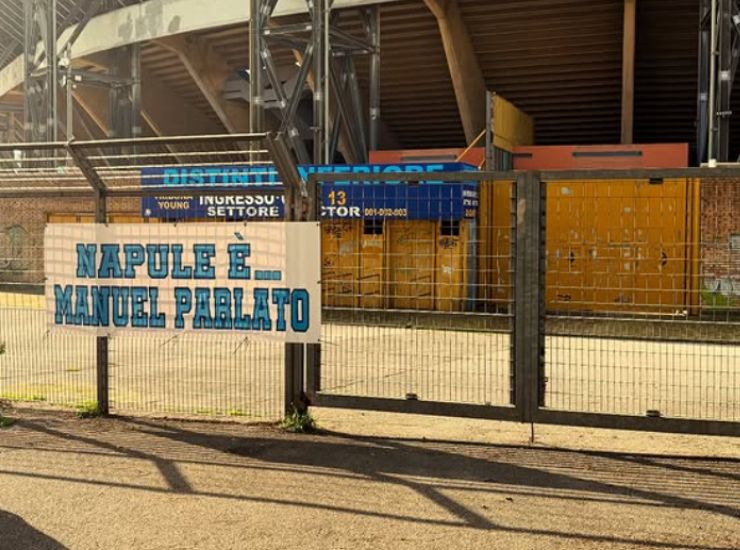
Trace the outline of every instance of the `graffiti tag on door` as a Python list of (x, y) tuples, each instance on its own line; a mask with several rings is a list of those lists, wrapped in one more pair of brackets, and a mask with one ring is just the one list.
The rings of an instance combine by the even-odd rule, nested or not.
[(27, 230), (19, 225), (9, 225), (11, 226), (0, 227), (0, 271), (20, 271), (27, 268), (27, 261), (23, 256), (23, 251), (28, 235)]

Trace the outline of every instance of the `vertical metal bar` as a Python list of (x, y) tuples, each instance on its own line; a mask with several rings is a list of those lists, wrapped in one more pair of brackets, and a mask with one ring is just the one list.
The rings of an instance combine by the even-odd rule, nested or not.
[(27, 141), (33, 141), (31, 133), (31, 127), (32, 111), (31, 107), (32, 87), (31, 75), (33, 64), (33, 49), (31, 45), (32, 39), (33, 20), (32, 16), (33, 10), (33, 0), (25, 0), (24, 5), (24, 108), (24, 139)]
[(320, 344), (308, 344), (306, 348), (306, 386), (309, 399), (314, 395), (321, 391), (321, 348)]
[(547, 183), (540, 180), (539, 173), (535, 172), (532, 176), (533, 180), (533, 194), (539, 197), (536, 208), (539, 227), (537, 249), (538, 247), (538, 264), (535, 272), (537, 279), (533, 285), (536, 289), (538, 297), (538, 309), (536, 313), (538, 326), (537, 335), (537, 341), (538, 347), (536, 359), (537, 367), (537, 407), (544, 407), (546, 403), (546, 391), (547, 381), (545, 365), (546, 355), (546, 260), (547, 250), (546, 246), (547, 240)]
[(715, 154), (716, 128), (716, 76), (717, 72), (716, 67), (717, 45), (717, 4), (718, 0), (711, 0), (710, 19), (710, 44), (709, 49), (710, 53), (709, 76), (709, 91), (708, 106), (709, 120), (708, 143), (708, 160), (711, 162), (716, 159)]
[(380, 13), (379, 6), (375, 5), (369, 9), (368, 18), (369, 22), (370, 40), (373, 49), (370, 60), (369, 91), (369, 150), (378, 150), (380, 143), (380, 132), (381, 110), (380, 95), (381, 97), (380, 78)]
[(295, 411), (301, 412), (306, 410), (307, 406), (304, 398), (304, 369), (305, 357), (304, 353), (305, 349), (303, 344), (297, 343), (285, 343), (285, 387), (284, 402), (286, 414)]
[(250, 5), (250, 21), (249, 25), (250, 41), (250, 62), (249, 66), (250, 92), (250, 133), (261, 133), (263, 130), (263, 99), (262, 94), (263, 90), (262, 81), (261, 58), (260, 54), (263, 44), (262, 33), (261, 16), (262, 0), (251, 0)]
[(54, 90), (52, 68), (48, 62), (42, 77), (35, 73), (38, 67), (36, 55), (37, 45), (40, 40), (43, 45), (41, 60), (45, 54), (51, 60), (50, 53), (54, 51), (55, 44), (52, 44), (55, 26), (50, 13), (52, 0), (26, 0), (24, 6), (24, 48), (25, 70), (25, 93), (24, 108), (26, 141), (52, 141), (55, 122), (55, 115), (52, 97)]
[(710, 45), (709, 29), (710, 21), (710, 0), (701, 0), (699, 30), (699, 39), (698, 50), (699, 54), (698, 65), (697, 110), (696, 164), (700, 165), (706, 158), (709, 124), (709, 113), (708, 109), (709, 97), (709, 65), (712, 52)]
[(621, 144), (632, 144), (634, 133), (634, 90), (636, 27), (636, 0), (623, 0), (623, 40), (622, 73), (621, 116)]
[(57, 0), (51, 0), (51, 13), (49, 17), (50, 36), (49, 45), (47, 52), (47, 62), (50, 72), (48, 81), (49, 93), (51, 97), (51, 102), (50, 109), (51, 113), (50, 128), (50, 137), (52, 141), (58, 141), (58, 97), (57, 93), (58, 87), (58, 73), (57, 38)]
[[(517, 361), (516, 352), (518, 348), (516, 337), (517, 332), (515, 304), (516, 304), (517, 264), (516, 260), (518, 252), (517, 234), (517, 204), (518, 188), (517, 181), (514, 181), (510, 189), (510, 199), (509, 220), (511, 248), (509, 256), (511, 277), (511, 302), (508, 306), (507, 314), (509, 314), (510, 342), (509, 403), (517, 408), (521, 412), (517, 399), (517, 395), (522, 395), (522, 389), (517, 387), (517, 381), (523, 380), (523, 376), (519, 371), (519, 364)], [(492, 222), (495, 226), (495, 221), (492, 216)], [(491, 307), (487, 302), (486, 307)], [(491, 181), (491, 186), (495, 183)], [(488, 293), (485, 298), (489, 298)]]
[(332, 76), (328, 69), (330, 66), (332, 55), (330, 40), (330, 28), (332, 17), (333, 0), (313, 0), (318, 2), (322, 5), (323, 17), (322, 38), (324, 62), (323, 63), (323, 85), (322, 92), (324, 100), (322, 134), (324, 163), (329, 163), (333, 161), (329, 156), (329, 146), (326, 134), (330, 126), (331, 121), (330, 90), (330, 84)]
[[(307, 344), (305, 351), (305, 367), (306, 377), (305, 384), (306, 392), (309, 402), (311, 398), (321, 390), (321, 344)], [(321, 199), (321, 193), (320, 182), (317, 180), (307, 182), (307, 188), (309, 196), (309, 206), (306, 212), (306, 221), (320, 221)]]
[(42, 136), (40, 136), (43, 141), (54, 141), (55, 127), (56, 122), (55, 117), (55, 85), (53, 80), (55, 73), (53, 66), (53, 62), (56, 58), (55, 51), (56, 45), (54, 41), (54, 36), (56, 27), (54, 10), (56, 6), (56, 0), (46, 0), (44, 5), (38, 7), (38, 14), (43, 20), (44, 28), (43, 32), (44, 44), (44, 53), (46, 57), (47, 66), (44, 70), (44, 77), (42, 89), (43, 104), (45, 121), (44, 131)]
[[(98, 336), (96, 339), (96, 366), (97, 400), (101, 414), (106, 415), (110, 414), (109, 383), (109, 340), (107, 336)], [(107, 207), (104, 189), (100, 188), (95, 188), (95, 219), (96, 223), (107, 223)]]
[[(284, 140), (284, 135), (279, 135), (275, 137), (268, 135), (266, 145), (282, 179), (285, 189), (285, 221), (296, 221), (302, 219), (304, 210), (302, 206), (303, 198), (300, 192), (300, 181), (294, 163), (290, 163), (291, 156)], [(294, 410), (305, 411), (307, 406), (305, 387), (305, 371), (306, 357), (304, 344), (285, 343), (284, 370), (284, 407), (286, 414)]]
[(719, 38), (718, 59), (719, 69), (717, 117), (718, 121), (716, 151), (718, 161), (723, 162), (729, 161), (730, 124), (731, 108), (732, 66), (732, 36), (733, 32), (732, 11), (733, 0), (720, 0), (721, 12), (718, 20), (719, 30)]
[(534, 421), (536, 409), (542, 402), (542, 395), (544, 356), (544, 314), (543, 293), (544, 281), (542, 275), (544, 246), (542, 242), (544, 217), (543, 212), (544, 204), (539, 175), (534, 172), (524, 172), (517, 177), (516, 188), (516, 249), (514, 283), (514, 321), (515, 399), (521, 420), (527, 422)]
[[(106, 187), (97, 171), (85, 154), (83, 149), (76, 147), (74, 142), (68, 142), (66, 147), (68, 153), (80, 170), (95, 193), (95, 223), (107, 223), (107, 212)], [(96, 337), (96, 371), (97, 401), (102, 415), (108, 415), (110, 411), (109, 388), (109, 342), (107, 336)]]
[[(120, 107), (120, 90), (118, 86), (112, 85), (108, 87), (108, 118), (109, 122), (107, 136), (109, 138), (121, 138), (125, 136), (127, 132), (123, 132), (122, 113)], [(122, 57), (124, 52), (117, 50), (110, 53), (111, 62), (109, 68), (110, 74), (120, 79), (122, 74), (128, 72), (128, 66), (122, 72)]]
[[(67, 66), (66, 69), (65, 89), (66, 97), (66, 141), (71, 141), (74, 137), (74, 121), (73, 102), (72, 89), (73, 85), (72, 78), (71, 51), (71, 45), (68, 45), (66, 51)], [(67, 159), (71, 160), (69, 154)]]
[(314, 135), (313, 152), (313, 160), (315, 164), (323, 164), (327, 162), (328, 152), (325, 152), (325, 133), (326, 129), (325, 122), (326, 97), (325, 92), (325, 51), (326, 45), (324, 39), (324, 20), (325, 0), (314, 0), (311, 4), (313, 9), (311, 14), (312, 20), (312, 38), (314, 45), (314, 57), (313, 61), (314, 83), (313, 106), (313, 131)]
[(495, 165), (495, 158), (493, 150), (493, 121), (492, 104), (493, 96), (491, 90), (486, 90), (486, 134), (485, 155), (486, 171), (492, 171), (498, 169)]
[(136, 138), (140, 137), (142, 133), (141, 122), (141, 53), (140, 44), (131, 44), (130, 61), (131, 65), (130, 69), (131, 87), (130, 97), (131, 109), (131, 137)]

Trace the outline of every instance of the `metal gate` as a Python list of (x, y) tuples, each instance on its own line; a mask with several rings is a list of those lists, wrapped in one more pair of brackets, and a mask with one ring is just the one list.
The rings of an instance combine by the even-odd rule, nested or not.
[[(275, 418), (306, 397), (313, 405), (633, 429), (738, 435), (740, 427), (740, 169), (732, 168), (634, 171), (393, 173), (392, 182), (387, 174), (313, 174), (305, 189), (279, 140), (268, 150), (256, 145), (265, 135), (223, 136), (1, 146), (0, 154), (0, 342), (7, 350), (0, 357), (0, 398), (73, 405), (89, 400), (109, 401), (112, 412), (215, 415)], [(319, 217), (322, 203), (324, 336), (321, 346), (272, 345), (234, 337), (118, 337), (110, 339), (47, 333), (43, 319), (42, 226), (51, 219), (115, 221), (140, 210), (142, 196), (161, 195), (165, 189), (141, 185), (142, 169), (153, 166), (256, 164), (274, 161), (287, 185), (288, 218)], [(250, 194), (249, 186), (188, 185), (165, 192), (179, 198), (226, 192)]]
[[(740, 171), (733, 168), (712, 169), (494, 173), (394, 174), (394, 179), (421, 188), (426, 180), (454, 185), (479, 181), (475, 223), (440, 216), (435, 220), (378, 219), (372, 211), (353, 220), (324, 220), (323, 260), (324, 320), (320, 366), (309, 364), (310, 403), (321, 406), (631, 429), (733, 435), (740, 435), (740, 225)], [(347, 175), (312, 175), (311, 185), (325, 186), (324, 194), (337, 190)], [(387, 176), (367, 175), (362, 181), (388, 187)]]

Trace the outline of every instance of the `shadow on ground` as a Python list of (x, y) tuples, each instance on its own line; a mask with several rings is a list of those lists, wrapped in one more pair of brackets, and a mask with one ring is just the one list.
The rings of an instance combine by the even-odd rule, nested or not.
[(34, 528), (19, 516), (0, 510), (0, 550), (66, 550), (66, 547), (55, 540)]
[[(143, 491), (175, 493), (277, 505), (295, 506), (295, 500), (278, 494), (264, 496), (233, 494), (194, 488), (179, 466), (191, 464), (297, 472), (330, 478), (365, 479), (410, 490), (447, 512), (451, 519), (435, 519), (410, 510), (399, 512), (361, 508), (312, 499), (309, 493), (300, 505), (313, 509), (425, 524), (551, 537), (576, 545), (579, 541), (656, 548), (706, 550), (735, 548), (737, 540), (732, 533), (711, 539), (711, 544), (691, 544), (677, 536), (674, 540), (655, 540), (646, 532), (639, 537), (585, 530), (576, 533), (564, 525), (562, 530), (534, 525), (528, 528), (496, 523), (495, 514), (485, 513), (451, 496), (450, 487), (500, 495), (506, 499), (544, 495), (561, 503), (604, 503), (616, 506), (699, 511), (733, 520), (740, 518), (740, 459), (730, 459), (580, 451), (576, 450), (424, 440), (376, 438), (334, 434), (291, 436), (265, 426), (257, 428), (131, 419), (99, 420), (89, 424), (71, 421), (58, 422), (29, 418), (19, 420), (18, 429), (47, 442), (34, 444), (34, 450), (145, 459), (156, 466), (167, 486), (140, 486), (120, 480), (110, 482), (48, 473), (11, 472), (0, 469), (0, 473), (127, 488)], [(13, 448), (14, 443), (2, 443), (0, 448)]]

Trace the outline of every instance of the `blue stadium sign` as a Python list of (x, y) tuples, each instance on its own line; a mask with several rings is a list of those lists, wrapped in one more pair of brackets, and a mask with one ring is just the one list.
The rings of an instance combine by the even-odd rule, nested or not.
[[(471, 165), (460, 163), (429, 163), (423, 164), (348, 165), (298, 166), (299, 172), (304, 179), (313, 173), (388, 174), (390, 178), (383, 182), (371, 182), (353, 178), (322, 185), (322, 216), (328, 218), (454, 219), (475, 217), (478, 205), (478, 192), (475, 183), (465, 181), (463, 176), (459, 183), (429, 180), (408, 184), (392, 179), (392, 174), (422, 172), (466, 172), (478, 170)], [(265, 193), (236, 194), (218, 193), (195, 196), (157, 196), (142, 198), (142, 216), (172, 220), (183, 219), (281, 219), (285, 216), (283, 195), (273, 193), (275, 188), (283, 189), (278, 175), (273, 165), (251, 166), (155, 167), (142, 169), (141, 185), (157, 185), (175, 188), (181, 186), (256, 187), (265, 189)]]

